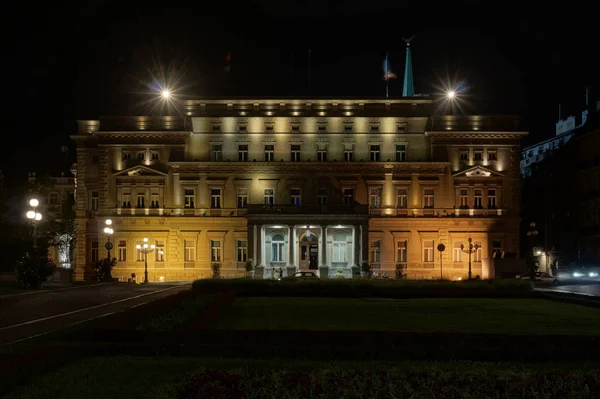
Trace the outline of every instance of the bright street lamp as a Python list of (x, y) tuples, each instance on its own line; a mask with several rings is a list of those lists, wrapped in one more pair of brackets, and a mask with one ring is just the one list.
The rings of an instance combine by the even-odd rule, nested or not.
[(473, 245), (472, 243), (472, 239), (470, 236), (468, 239), (468, 247), (465, 247), (462, 243), (460, 246), (461, 251), (468, 254), (468, 280), (472, 280), (472, 270), (471, 255), (476, 252), (481, 247), (477, 244)]
[(171, 94), (169, 90), (163, 90), (161, 94), (164, 99), (166, 99), (170, 98)]
[(454, 90), (451, 90), (447, 92), (447, 98), (451, 100), (455, 98), (456, 94)]
[(149, 282), (148, 279), (147, 258), (148, 253), (150, 253), (155, 250), (155, 245), (153, 244), (149, 246), (148, 243), (148, 238), (144, 236), (143, 241), (143, 245), (137, 244), (135, 248), (143, 254), (144, 254), (144, 284), (147, 284)]
[(110, 240), (110, 236), (114, 233), (114, 230), (110, 227), (108, 227), (112, 225), (112, 220), (106, 218), (105, 223), (106, 227), (104, 228), (104, 232), (107, 236), (107, 242), (105, 245), (105, 247), (107, 251), (107, 258), (110, 264), (111, 258), (111, 251), (113, 247), (113, 245)]
[(37, 250), (37, 221), (40, 221), (42, 218), (42, 214), (36, 211), (37, 206), (39, 205), (39, 201), (34, 198), (29, 200), (29, 205), (33, 208), (26, 213), (26, 217), (31, 220), (33, 228), (33, 248)]

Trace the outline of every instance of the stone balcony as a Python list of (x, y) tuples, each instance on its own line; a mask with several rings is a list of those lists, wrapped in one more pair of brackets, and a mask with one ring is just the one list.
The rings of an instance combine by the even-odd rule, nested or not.
[(495, 209), (469, 209), (447, 208), (369, 208), (369, 213), (371, 216), (394, 217), (497, 217), (506, 215), (506, 210), (494, 208)]

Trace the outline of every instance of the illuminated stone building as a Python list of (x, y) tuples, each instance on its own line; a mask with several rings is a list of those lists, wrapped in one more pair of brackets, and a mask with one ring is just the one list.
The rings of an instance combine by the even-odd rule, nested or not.
[[(148, 258), (150, 281), (187, 280), (211, 277), (213, 264), (220, 266), (222, 276), (242, 276), (247, 259), (255, 261), (257, 278), (269, 278), (281, 270), (284, 275), (296, 270), (313, 270), (321, 275), (351, 277), (364, 259), (377, 271), (394, 275), (397, 265), (406, 265), (408, 278), (465, 278), (468, 272), (468, 256), (459, 249), (469, 238), (482, 247), (471, 256), (473, 276), (490, 277), (489, 260), (495, 252), (519, 252), (519, 168), (521, 132), (516, 117), (434, 115), (433, 97), (405, 97), (397, 99), (264, 99), (204, 99), (185, 101), (181, 117), (114, 117), (78, 121), (76, 178), (77, 241), (75, 273), (78, 280), (89, 274), (92, 257), (105, 256), (104, 219), (113, 220), (113, 255), (119, 259), (113, 275), (122, 279), (143, 272), (143, 256), (134, 249), (146, 236), (157, 248)], [(436, 248), (441, 242), (447, 246), (441, 257)]]

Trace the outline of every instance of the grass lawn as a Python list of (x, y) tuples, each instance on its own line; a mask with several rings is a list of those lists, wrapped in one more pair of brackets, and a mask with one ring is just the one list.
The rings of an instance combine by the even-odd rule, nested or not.
[(238, 298), (213, 327), (219, 329), (324, 330), (394, 331), (417, 332), (447, 332), (521, 334), (571, 334), (600, 335), (600, 309), (539, 299), (408, 299), (383, 301), (359, 299), (333, 298), (288, 298), (249, 297)]
[[(264, 370), (266, 376), (276, 371), (323, 372), (341, 372), (354, 369), (359, 371), (396, 370), (417, 372), (427, 372), (429, 383), (434, 382), (447, 385), (453, 382), (445, 380), (453, 373), (458, 373), (473, 377), (477, 376), (494, 385), (497, 379), (509, 380), (538, 373), (548, 373), (559, 371), (566, 374), (571, 373), (576, 376), (584, 370), (588, 373), (598, 369), (599, 364), (530, 364), (467, 362), (341, 362), (281, 361), (276, 359), (262, 360), (164, 357), (98, 357), (78, 360), (39, 378), (26, 385), (18, 388), (3, 398), (26, 398), (30, 399), (43, 398), (152, 398), (171, 398), (176, 396), (176, 390), (187, 374), (200, 369), (207, 368), (241, 373)], [(436, 397), (431, 395), (423, 396), (413, 395), (409, 397)], [(589, 394), (577, 397), (594, 397)]]

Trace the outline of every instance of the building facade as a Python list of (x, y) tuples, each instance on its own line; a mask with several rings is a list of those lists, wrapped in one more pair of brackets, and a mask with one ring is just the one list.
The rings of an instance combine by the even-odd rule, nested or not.
[[(519, 168), (521, 132), (515, 117), (433, 115), (434, 98), (424, 97), (391, 99), (205, 99), (185, 101), (181, 117), (119, 117), (80, 121), (77, 135), (71, 136), (77, 144), (76, 187), (77, 237), (75, 275), (79, 280), (89, 275), (92, 261), (105, 256), (104, 220), (112, 219), (114, 252), (117, 262), (113, 275), (124, 279), (144, 271), (143, 254), (135, 249), (145, 236), (157, 248), (148, 257), (149, 281), (187, 280), (211, 277), (213, 266), (219, 266), (223, 277), (243, 276), (248, 259), (254, 262), (258, 279), (300, 270), (313, 270), (323, 277), (352, 276), (353, 268), (367, 260), (374, 270), (394, 274), (398, 267), (405, 267), (408, 278), (466, 278), (470, 257), (473, 276), (490, 277), (490, 258), (504, 251), (519, 252)], [(468, 246), (468, 237), (480, 247), (469, 257), (459, 246)], [(447, 249), (441, 253), (436, 249), (441, 242)]]

